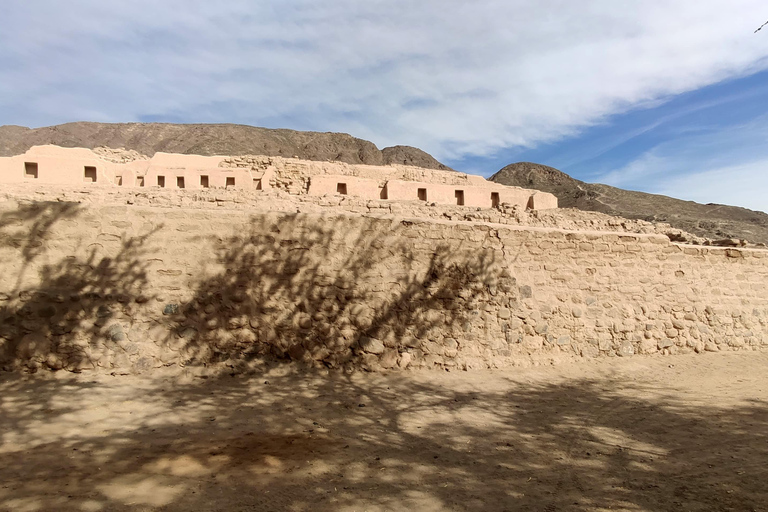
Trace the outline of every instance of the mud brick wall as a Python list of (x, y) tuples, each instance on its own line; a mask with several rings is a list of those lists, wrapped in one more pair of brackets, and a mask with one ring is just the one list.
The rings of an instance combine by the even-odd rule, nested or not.
[(373, 370), (425, 367), (470, 368), (536, 364), (583, 358), (761, 349), (768, 346), (768, 252), (675, 245), (665, 236), (514, 227), (490, 224), (343, 214), (264, 212), (92, 205), (58, 202), (7, 202), (0, 204), (0, 366), (6, 370), (51, 369), (141, 372), (165, 365), (226, 365), (236, 370), (265, 361), (299, 361), (306, 365)]

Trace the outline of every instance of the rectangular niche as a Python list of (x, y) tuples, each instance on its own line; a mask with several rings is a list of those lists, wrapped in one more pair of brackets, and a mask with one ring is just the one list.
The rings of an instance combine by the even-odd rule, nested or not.
[(200, 184), (202, 188), (209, 188), (209, 176), (207, 175), (201, 175), (200, 178)]
[(496, 208), (499, 207), (500, 203), (500, 197), (498, 192), (492, 192), (491, 194), (491, 198), (492, 208)]
[(176, 180), (176, 184), (177, 188), (182, 189), (186, 188), (185, 187), (185, 178), (183, 177), (177, 177)]
[(253, 183), (255, 190), (262, 190), (262, 183), (260, 178), (254, 178), (253, 181)]
[(157, 184), (159, 187), (164, 188), (165, 186), (165, 177), (163, 176), (158, 176), (157, 179)]
[(236, 186), (235, 185), (235, 178), (233, 177), (227, 177), (225, 187), (227, 188)]
[(345, 183), (338, 183), (337, 186), (337, 194), (342, 195), (347, 195), (347, 184)]
[(116, 176), (115, 178), (115, 182), (117, 186), (122, 186), (123, 182), (123, 177), (121, 176)]
[(425, 188), (419, 188), (417, 192), (418, 198), (421, 201), (427, 201), (427, 189)]
[(144, 187), (145, 185), (145, 180), (144, 176), (137, 176), (136, 181), (136, 185), (139, 187)]
[(25, 162), (25, 179), (38, 179), (38, 164), (34, 162)]
[(95, 183), (97, 180), (97, 171), (96, 167), (90, 166), (84, 166), (84, 182), (89, 183)]
[(465, 204), (464, 201), (464, 191), (462, 190), (456, 190), (455, 192), (456, 204), (462, 206)]

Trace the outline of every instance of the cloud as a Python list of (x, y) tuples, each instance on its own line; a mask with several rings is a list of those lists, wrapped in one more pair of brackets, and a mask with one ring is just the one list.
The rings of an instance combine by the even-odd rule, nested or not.
[(752, 31), (765, 15), (764, 3), (754, 0), (713, 1), (609, 0), (584, 1), (460, 0), (284, 0), (280, 2), (173, 0), (136, 0), (128, 2), (29, 0), (4, 2), (0, 9), (0, 122), (36, 126), (74, 120), (127, 121), (146, 119), (169, 119), (190, 122), (229, 122), (353, 133), (383, 146), (397, 143), (416, 145), (444, 159), (487, 154), (512, 146), (530, 146), (571, 135), (614, 114), (728, 78), (745, 75), (768, 67), (768, 40)]
[(768, 188), (768, 158), (744, 164), (692, 173), (664, 180), (656, 186), (654, 192), (661, 194), (704, 203), (711, 203), (736, 205), (768, 213), (768, 199), (765, 192)]
[(747, 122), (728, 126), (703, 126), (695, 127), (684, 125), (678, 128), (679, 134), (668, 141), (654, 146), (621, 168), (599, 176), (595, 181), (618, 187), (645, 191), (705, 203), (731, 204), (768, 212), (768, 198), (765, 193), (768, 188), (768, 115), (763, 114)]

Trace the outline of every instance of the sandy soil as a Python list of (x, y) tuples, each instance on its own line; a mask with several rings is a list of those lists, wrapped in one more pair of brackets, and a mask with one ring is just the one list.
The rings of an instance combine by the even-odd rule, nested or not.
[(526, 370), (373, 374), (307, 374), (280, 367), (252, 377), (201, 377), (157, 373), (147, 377), (116, 377), (90, 374), (4, 375), (0, 379), (0, 509), (19, 511), (66, 510), (90, 511), (109, 510), (288, 510), (292, 511), (469, 510), (648, 510), (768, 510), (768, 353), (727, 354), (609, 360)]

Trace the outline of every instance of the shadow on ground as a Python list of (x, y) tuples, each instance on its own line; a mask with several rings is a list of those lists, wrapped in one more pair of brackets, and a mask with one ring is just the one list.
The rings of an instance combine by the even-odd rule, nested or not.
[(293, 374), (279, 368), (264, 376), (189, 380), (120, 378), (95, 382), (67, 377), (54, 380), (5, 378), (0, 384), (3, 399), (0, 507), (18, 510), (589, 510), (763, 510), (768, 498), (768, 408), (763, 401), (719, 407), (706, 399), (690, 401), (671, 391), (667, 397), (655, 386), (608, 379), (523, 383), (489, 373), (473, 381), (471, 374), (418, 373), (393, 375)]

